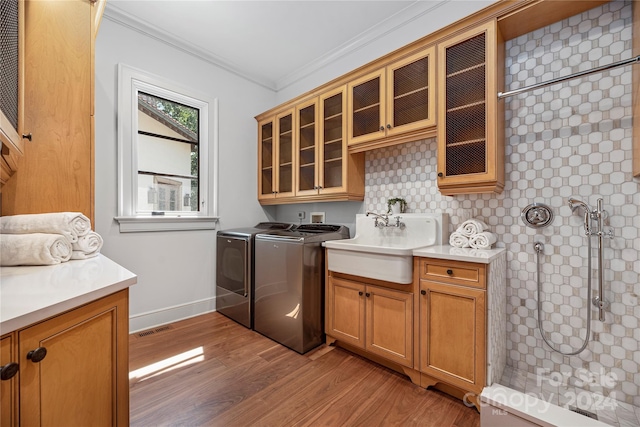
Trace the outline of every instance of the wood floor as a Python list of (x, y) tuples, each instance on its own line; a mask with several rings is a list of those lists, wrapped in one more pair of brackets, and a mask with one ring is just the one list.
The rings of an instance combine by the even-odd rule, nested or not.
[(133, 376), (130, 381), (130, 409), (132, 426), (417, 426), (465, 426), (476, 427), (480, 426), (479, 413), (458, 400), (438, 391), (426, 390), (411, 383), (408, 378), (340, 348), (323, 346), (303, 356), (216, 313), (211, 313), (158, 328), (142, 338), (137, 334), (130, 335), (130, 370)]

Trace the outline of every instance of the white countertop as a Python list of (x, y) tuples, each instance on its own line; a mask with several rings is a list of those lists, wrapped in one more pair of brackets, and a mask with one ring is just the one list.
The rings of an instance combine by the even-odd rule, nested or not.
[(85, 260), (73, 260), (53, 266), (25, 266), (0, 268), (0, 335), (17, 330), (129, 287), (137, 282), (137, 276), (111, 260), (102, 255)]
[(440, 246), (431, 246), (417, 249), (413, 251), (413, 256), (461, 261), (470, 262), (489, 264), (506, 250), (503, 248), (497, 248), (484, 250), (480, 249), (466, 248), (459, 248), (447, 245), (442, 245)]

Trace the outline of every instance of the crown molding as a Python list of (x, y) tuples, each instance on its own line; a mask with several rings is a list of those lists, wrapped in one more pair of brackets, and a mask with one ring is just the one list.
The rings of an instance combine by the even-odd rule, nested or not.
[(272, 91), (277, 91), (275, 82), (262, 76), (247, 72), (237, 65), (226, 59), (216, 55), (209, 51), (202, 49), (175, 35), (165, 30), (159, 31), (147, 22), (127, 14), (119, 8), (108, 1), (103, 17), (113, 22), (137, 32), (162, 43), (223, 69), (235, 75)]
[(381, 38), (401, 29), (404, 25), (433, 13), (444, 5), (455, 0), (428, 1), (416, 0), (413, 3), (386, 19), (378, 23), (313, 61), (274, 81), (258, 74), (252, 73), (234, 63), (207, 50), (198, 47), (179, 37), (164, 30), (160, 31), (144, 20), (128, 15), (121, 9), (108, 1), (104, 14), (104, 18), (193, 56), (267, 89), (277, 92), (290, 86), (338, 60), (368, 45)]
[(276, 81), (276, 90), (279, 91), (309, 76), (339, 59), (360, 49), (372, 43), (377, 40), (390, 34), (411, 22), (431, 13), (453, 0), (430, 1), (416, 0), (411, 4), (393, 15), (362, 32), (353, 38), (334, 49), (319, 57), (314, 61), (295, 70), (287, 75)]

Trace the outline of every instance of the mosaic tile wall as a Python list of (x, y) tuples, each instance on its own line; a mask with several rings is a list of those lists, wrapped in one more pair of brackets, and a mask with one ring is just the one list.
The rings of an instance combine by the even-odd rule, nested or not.
[[(498, 246), (507, 248), (507, 365), (536, 374), (539, 368), (566, 376), (569, 381), (640, 407), (640, 180), (632, 178), (632, 156), (631, 65), (519, 95), (506, 100), (506, 184), (501, 195), (442, 196), (438, 191), (436, 181), (436, 140), (430, 139), (368, 152), (366, 158), (366, 186), (365, 209), (384, 211), (388, 197), (401, 196), (406, 198), (410, 212), (444, 211), (450, 214), (450, 232), (471, 215), (482, 219), (500, 236)], [(512, 89), (631, 57), (632, 9), (630, 1), (615, 1), (510, 41), (506, 45), (506, 89)], [(601, 196), (608, 216), (605, 224), (613, 229), (615, 237), (604, 241), (604, 278), (605, 298), (611, 305), (604, 322), (599, 321), (587, 294), (587, 240), (583, 233), (581, 211), (572, 212), (566, 202), (573, 196), (594, 207)], [(566, 352), (579, 348), (586, 333), (587, 310), (591, 310), (593, 339), (585, 351), (575, 356), (561, 356), (544, 345), (537, 327), (536, 260), (533, 245), (537, 240), (545, 244), (541, 278), (545, 337)], [(542, 202), (552, 207), (556, 217), (550, 227), (540, 230), (525, 227), (520, 218), (521, 209), (534, 202)], [(597, 270), (597, 257), (592, 249), (593, 271)], [(590, 381), (580, 381), (585, 372), (589, 372)], [(612, 379), (604, 387), (598, 378)], [(599, 284), (593, 279), (594, 296)], [(598, 239), (592, 238), (594, 249)]]

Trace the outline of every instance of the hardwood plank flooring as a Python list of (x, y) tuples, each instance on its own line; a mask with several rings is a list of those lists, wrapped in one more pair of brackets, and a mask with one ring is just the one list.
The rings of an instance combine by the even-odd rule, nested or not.
[(475, 409), (465, 406), (462, 402), (439, 391), (423, 389), (411, 383), (407, 377), (339, 348), (322, 346), (303, 356), (217, 313), (210, 313), (149, 331), (146, 336), (130, 335), (130, 415), (131, 426), (347, 426), (389, 426), (480, 427), (479, 415)]

